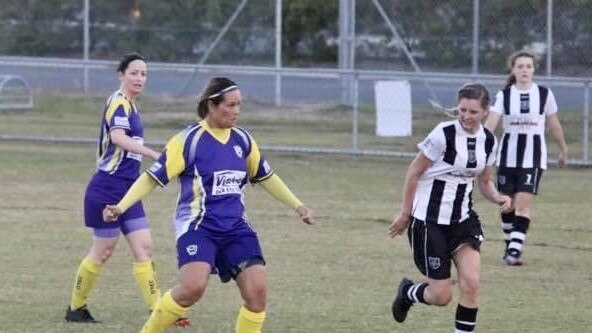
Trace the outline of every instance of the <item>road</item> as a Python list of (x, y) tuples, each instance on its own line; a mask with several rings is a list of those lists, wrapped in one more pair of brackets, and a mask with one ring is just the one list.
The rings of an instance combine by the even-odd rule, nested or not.
[[(66, 92), (83, 92), (83, 73), (81, 69), (16, 66), (0, 65), (0, 74), (10, 74), (19, 76), (28, 82), (33, 89), (48, 89)], [(282, 78), (281, 93), (282, 100), (290, 103), (301, 102), (331, 102), (340, 103), (342, 99), (342, 85), (338, 79), (285, 76)], [(197, 95), (198, 91), (214, 73), (198, 73), (194, 75), (185, 72), (167, 71), (153, 71), (149, 70), (149, 77), (146, 93), (163, 93), (175, 96), (182, 95)], [(452, 106), (455, 102), (455, 92), (460, 82), (447, 82), (429, 83), (429, 90), (423, 80), (411, 80), (412, 101), (414, 105), (428, 105), (428, 99), (435, 99), (445, 106)], [(244, 95), (248, 98), (271, 102), (275, 101), (275, 77), (270, 75), (240, 74), (229, 75), (221, 72), (214, 74), (220, 76), (230, 76), (239, 84)], [(556, 96), (560, 109), (579, 111), (583, 109), (584, 91), (583, 87), (576, 87), (553, 85), (552, 88)], [(101, 69), (90, 69), (89, 74), (89, 91), (94, 94), (107, 94), (118, 86), (117, 78), (114, 67), (112, 71)], [(374, 104), (374, 93), (373, 89), (374, 81), (366, 80), (361, 80), (359, 84), (359, 104)], [(501, 87), (502, 82), (486, 84), (492, 95)], [(435, 97), (431, 97), (430, 89)]]

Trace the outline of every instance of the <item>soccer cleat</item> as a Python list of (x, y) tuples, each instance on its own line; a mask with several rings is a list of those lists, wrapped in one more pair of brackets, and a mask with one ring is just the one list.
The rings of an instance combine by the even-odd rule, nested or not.
[(186, 328), (191, 326), (191, 322), (189, 318), (183, 317), (179, 318), (173, 323), (174, 328), (175, 327), (182, 328)]
[(88, 323), (100, 323), (100, 321), (94, 319), (93, 317), (88, 310), (86, 305), (83, 305), (83, 306), (75, 310), (71, 310), (70, 306), (67, 309), (65, 319), (67, 322)]
[(397, 292), (396, 296), (392, 304), (392, 313), (395, 320), (400, 323), (405, 321), (408, 312), (413, 303), (408, 300), (405, 295), (405, 291), (415, 283), (407, 278), (403, 278), (400, 283)]
[[(191, 320), (189, 318), (183, 317), (179, 317), (172, 325), (173, 327), (182, 328), (186, 328), (192, 326)], [(150, 315), (152, 312), (153, 311), (149, 311)]]
[(519, 266), (523, 265), (523, 262), (521, 258), (521, 254), (518, 250), (512, 249), (507, 252), (503, 258), (503, 264), (507, 265), (508, 266)]

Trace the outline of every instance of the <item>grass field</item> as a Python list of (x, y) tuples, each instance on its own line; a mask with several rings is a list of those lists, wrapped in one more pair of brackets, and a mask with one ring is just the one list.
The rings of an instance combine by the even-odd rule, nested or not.
[[(277, 172), (303, 200), (315, 210), (318, 222), (313, 227), (302, 224), (291, 210), (276, 202), (259, 187), (250, 188), (247, 194), (248, 213), (260, 235), (268, 266), (270, 284), (268, 320), (264, 332), (452, 332), (456, 301), (443, 308), (414, 305), (405, 324), (396, 324), (390, 316), (390, 304), (396, 284), (404, 276), (420, 279), (405, 238), (389, 239), (387, 235), (388, 223), (400, 205), (400, 193), (408, 160), (382, 158), (268, 153), (268, 157)], [(90, 234), (82, 225), (82, 195), (94, 168), (94, 145), (85, 145), (0, 141), (0, 227), (0, 332), (137, 332), (148, 314), (136, 288), (131, 271), (131, 257), (124, 240), (105, 267), (89, 305), (95, 316), (103, 321), (101, 325), (87, 326), (65, 324), (63, 320), (76, 267), (90, 246)], [(497, 209), (476, 194), (476, 208), (481, 216), (487, 239), (483, 246), (482, 280), (478, 332), (588, 332), (592, 326), (592, 227), (589, 204), (592, 193), (592, 180), (589, 169), (551, 169), (545, 173), (535, 206), (532, 226), (525, 250), (526, 266), (508, 269), (500, 264), (501, 240)], [(53, 100), (47, 96), (51, 109), (35, 110), (25, 114), (0, 114), (0, 134), (60, 135), (95, 138), (97, 117), (90, 105), (101, 100), (86, 102), (73, 98)], [(162, 290), (175, 284), (177, 274), (171, 220), (177, 185), (173, 183), (166, 188), (154, 191), (145, 201), (155, 244), (154, 257)], [(214, 275), (203, 299), (189, 311), (195, 326), (185, 332), (232, 332), (237, 311), (242, 301), (234, 284), (221, 284)], [(175, 132), (193, 115), (192, 110), (174, 114), (152, 109), (146, 115), (147, 139), (163, 139)], [(278, 139), (289, 141), (276, 133), (268, 135), (262, 129), (283, 115), (249, 119), (245, 112), (245, 128), (253, 127), (260, 145), (275, 144)], [(309, 113), (310, 123), (292, 123), (293, 132), (317, 133), (319, 129), (306, 126), (345, 112), (337, 108), (320, 114), (317, 120)], [(314, 140), (302, 134), (300, 140)]]

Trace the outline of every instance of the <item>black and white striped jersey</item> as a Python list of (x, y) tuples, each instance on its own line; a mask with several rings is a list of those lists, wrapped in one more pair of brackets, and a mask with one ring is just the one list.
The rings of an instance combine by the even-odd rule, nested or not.
[(546, 117), (557, 112), (558, 108), (553, 92), (548, 88), (534, 84), (527, 90), (520, 90), (514, 85), (497, 93), (494, 104), (491, 111), (502, 115), (504, 133), (500, 141), (500, 146), (497, 156), (497, 163), (498, 167), (521, 168), (547, 168), (547, 149), (545, 137), (545, 129)]
[(472, 198), (473, 180), (488, 166), (492, 166), (495, 162), (495, 153), (492, 153), (497, 145), (495, 137), (491, 132), (482, 126), (474, 135), (465, 131), (458, 120), (440, 123), (432, 131), (418, 146), (421, 152), (433, 163), (419, 179), (413, 203), (412, 216), (417, 219), (432, 223), (447, 225), (464, 221), (468, 218), (473, 206)]

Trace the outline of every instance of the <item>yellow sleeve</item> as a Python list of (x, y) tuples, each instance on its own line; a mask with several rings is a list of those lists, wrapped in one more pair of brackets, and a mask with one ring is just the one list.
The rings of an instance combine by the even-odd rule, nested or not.
[(261, 157), (261, 154), (258, 146), (255, 140), (251, 137), (251, 151), (250, 153), (247, 157), (247, 172), (249, 179), (254, 178), (257, 174)]
[(121, 96), (118, 96), (113, 99), (109, 105), (106, 113), (105, 114), (105, 118), (108, 123), (110, 123), (111, 119), (114, 115), (115, 113), (118, 109), (120, 107), (122, 108), (126, 116), (130, 117), (129, 116), (131, 110), (129, 104), (125, 99), (125, 98)]
[(280, 177), (274, 174), (272, 176), (260, 182), (264, 189), (268, 192), (277, 200), (295, 209), (302, 206), (302, 203), (292, 192), (280, 178)]
[(157, 186), (157, 182), (151, 177), (147, 173), (143, 173), (132, 185), (128, 190), (124, 196), (117, 205), (118, 208), (123, 212), (124, 212), (147, 195)]

